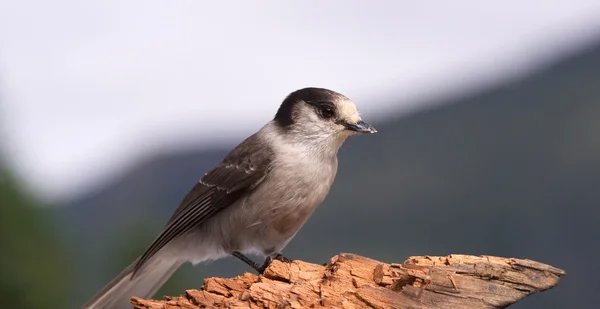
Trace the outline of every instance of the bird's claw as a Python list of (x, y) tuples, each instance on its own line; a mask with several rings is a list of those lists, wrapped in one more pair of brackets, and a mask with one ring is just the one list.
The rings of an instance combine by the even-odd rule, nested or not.
[(288, 258), (278, 253), (278, 255), (277, 253), (273, 259), (278, 260), (285, 263), (293, 263), (291, 262), (293, 261)]
[(262, 266), (261, 266), (255, 269), (260, 273), (258, 274), (263, 274), (267, 267), (268, 268), (274, 259), (285, 263), (290, 263), (293, 261), (288, 258), (278, 253), (274, 257), (268, 256)]
[(255, 269), (259, 274), (263, 274), (266, 269), (271, 264), (273, 260), (277, 260), (286, 263), (290, 263), (293, 261), (278, 253), (274, 256), (273, 257), (269, 256), (265, 259), (265, 262), (261, 265), (260, 265), (244, 255), (241, 253), (236, 251), (231, 254), (246, 263), (248, 265)]

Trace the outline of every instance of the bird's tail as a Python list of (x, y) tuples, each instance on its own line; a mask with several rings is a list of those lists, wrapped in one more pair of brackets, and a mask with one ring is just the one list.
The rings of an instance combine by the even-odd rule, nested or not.
[(148, 298), (153, 296), (157, 291), (171, 276), (182, 264), (180, 261), (171, 259), (161, 259), (159, 255), (154, 255), (137, 273), (133, 279), (131, 275), (137, 260), (126, 268), (99, 292), (86, 304), (81, 309), (129, 309), (133, 307), (130, 301), (132, 296), (136, 296), (142, 298)]

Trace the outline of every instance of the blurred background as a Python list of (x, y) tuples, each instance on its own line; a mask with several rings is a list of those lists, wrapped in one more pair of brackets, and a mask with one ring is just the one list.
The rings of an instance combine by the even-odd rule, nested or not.
[[(557, 288), (525, 299), (513, 308), (591, 308), (598, 303), (600, 240), (600, 2), (596, 1), (378, 1), (252, 1), (203, 2), (199, 1), (4, 1), (0, 2), (0, 300), (2, 308), (78, 308), (147, 248), (189, 188), (234, 146), (272, 118), (281, 101), (291, 91), (308, 86), (331, 88), (355, 100), (366, 121), (376, 125), (379, 134), (351, 138), (340, 151), (339, 173), (328, 198), (285, 250), (286, 256), (322, 264), (338, 252), (351, 252), (390, 262), (401, 262), (411, 255), (483, 254), (533, 259), (568, 271)], [(198, 288), (206, 276), (234, 276), (250, 269), (234, 258), (196, 267), (185, 265), (155, 296), (178, 295), (188, 288)]]

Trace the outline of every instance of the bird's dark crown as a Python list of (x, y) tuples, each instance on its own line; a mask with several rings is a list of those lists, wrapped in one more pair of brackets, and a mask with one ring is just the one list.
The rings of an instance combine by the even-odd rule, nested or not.
[(294, 115), (295, 107), (299, 104), (316, 104), (328, 102), (332, 102), (342, 96), (342, 95), (334, 91), (325, 88), (307, 87), (295, 91), (289, 94), (284, 100), (280, 106), (274, 118), (275, 122), (280, 126), (284, 128), (291, 126), (294, 122)]

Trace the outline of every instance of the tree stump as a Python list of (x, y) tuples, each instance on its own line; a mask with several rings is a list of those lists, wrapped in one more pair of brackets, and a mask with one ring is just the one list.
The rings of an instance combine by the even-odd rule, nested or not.
[(353, 254), (343, 253), (332, 258), (326, 266), (299, 261), (289, 264), (274, 260), (262, 276), (249, 273), (233, 278), (206, 278), (200, 290), (188, 290), (180, 297), (168, 297), (164, 300), (148, 300), (132, 297), (133, 307), (139, 309), (158, 309), (235, 308), (418, 308), (442, 308), (446, 309), (465, 308), (505, 308), (529, 295), (549, 289), (558, 284), (559, 279), (565, 272), (552, 266), (529, 260), (488, 256), (451, 255), (443, 257), (419, 256), (411, 257), (401, 264), (389, 264)]

